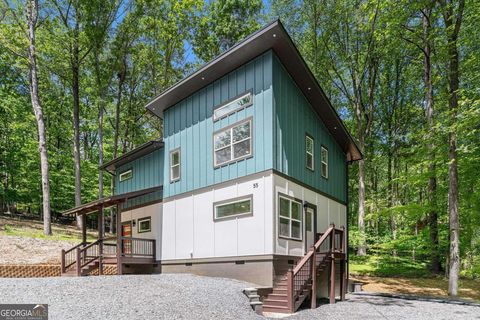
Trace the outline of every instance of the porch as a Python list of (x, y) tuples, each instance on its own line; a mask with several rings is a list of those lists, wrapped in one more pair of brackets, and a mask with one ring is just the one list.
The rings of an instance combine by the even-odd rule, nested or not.
[[(151, 239), (131, 237), (131, 233), (127, 235), (122, 234), (122, 207), (129, 200), (161, 190), (161, 186), (137, 191), (103, 198), (77, 207), (69, 210), (63, 213), (65, 215), (71, 215), (80, 216), (82, 220), (82, 242), (69, 249), (61, 251), (61, 272), (62, 276), (83, 276), (95, 274), (102, 275), (106, 266), (111, 265), (116, 266), (116, 274), (122, 274), (125, 265), (147, 265), (152, 266), (156, 264), (156, 239)], [(105, 237), (104, 222), (104, 210), (112, 207), (116, 207), (116, 226), (117, 234), (113, 237)], [(86, 222), (86, 215), (94, 213), (98, 213), (98, 236), (96, 241), (87, 241)]]

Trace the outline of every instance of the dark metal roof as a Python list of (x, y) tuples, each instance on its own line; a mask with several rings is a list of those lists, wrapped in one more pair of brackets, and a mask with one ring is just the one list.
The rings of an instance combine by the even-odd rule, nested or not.
[(362, 153), (351, 136), (312, 73), (280, 21), (276, 20), (248, 37), (212, 60), (193, 73), (166, 90), (147, 104), (146, 108), (159, 117), (163, 117), (163, 111), (189, 96), (195, 92), (239, 67), (270, 49), (274, 51), (307, 99), (314, 108), (334, 138), (341, 147), (347, 156), (347, 161), (354, 161), (362, 159)]
[(130, 162), (152, 152), (153, 151), (162, 148), (164, 145), (163, 141), (159, 140), (153, 140), (143, 144), (136, 148), (108, 162), (99, 167), (100, 170), (106, 170), (110, 172), (114, 170), (118, 167)]
[(108, 208), (112, 206), (117, 204), (126, 202), (128, 199), (132, 199), (141, 196), (155, 192), (163, 190), (163, 186), (157, 186), (159, 187), (154, 187), (137, 191), (106, 197), (84, 204), (68, 210), (62, 213), (62, 215), (77, 215), (88, 214), (93, 213), (98, 211), (102, 208)]

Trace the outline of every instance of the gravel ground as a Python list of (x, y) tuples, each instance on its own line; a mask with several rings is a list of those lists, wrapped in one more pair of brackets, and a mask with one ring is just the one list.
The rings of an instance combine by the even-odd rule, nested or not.
[[(100, 277), (68, 278), (6, 279), (0, 279), (0, 303), (49, 303), (50, 320), (89, 319), (246, 319), (263, 319), (251, 310), (246, 297), (242, 293), (242, 289), (253, 285), (247, 283), (228, 279), (203, 277), (188, 275), (175, 275), (164, 274), (156, 275), (106, 276)], [(480, 319), (480, 307), (373, 296), (357, 295), (349, 295), (347, 301), (329, 305), (323, 305), (314, 310), (305, 309), (288, 318), (293, 319), (383, 319)]]

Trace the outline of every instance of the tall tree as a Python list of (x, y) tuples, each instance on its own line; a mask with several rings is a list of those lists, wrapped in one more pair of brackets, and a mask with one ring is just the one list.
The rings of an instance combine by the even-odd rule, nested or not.
[(448, 64), (448, 95), (450, 123), (448, 141), (449, 139), (449, 150), (448, 154), (449, 162), (448, 176), (449, 174), (448, 206), (449, 216), (450, 238), (449, 275), (449, 286), (448, 291), (449, 295), (454, 296), (458, 295), (458, 280), (460, 269), (460, 235), (459, 214), (458, 159), (456, 126), (459, 102), (458, 93), (460, 81), (459, 67), (460, 61), (459, 62), (458, 38), (462, 22), (465, 4), (465, 0), (440, 0), (444, 19), (447, 42)]
[(27, 4), (27, 20), (29, 45), (28, 49), (29, 67), (29, 83), (31, 102), (37, 123), (38, 133), (38, 141), (40, 157), (41, 175), (43, 206), (44, 234), (47, 235), (51, 235), (51, 220), (49, 170), (47, 147), (45, 124), (44, 120), (43, 111), (40, 101), (39, 94), (38, 77), (36, 51), (36, 39), (35, 35), (37, 26), (38, 16), (38, 0), (29, 0)]
[(195, 35), (193, 38), (193, 46), (195, 54), (203, 61), (208, 61), (222, 52), (226, 50), (245, 37), (260, 28), (260, 16), (263, 5), (261, 0), (221, 0), (217, 1), (205, 2), (205, 8), (197, 25), (195, 31)]

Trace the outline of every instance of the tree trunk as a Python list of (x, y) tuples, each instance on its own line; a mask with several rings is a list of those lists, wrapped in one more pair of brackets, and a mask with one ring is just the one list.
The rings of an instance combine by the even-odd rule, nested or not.
[[(358, 227), (360, 235), (360, 243), (358, 247), (357, 254), (359, 256), (366, 256), (365, 229), (365, 168), (364, 159), (358, 161), (359, 171), (359, 179), (358, 200), (358, 204), (359, 208), (358, 213)], [(359, 138), (360, 142), (360, 146), (361, 150), (364, 150), (363, 134), (360, 134)]]
[[(103, 154), (104, 150), (103, 143), (103, 129), (104, 107), (104, 92), (101, 78), (101, 74), (99, 56), (99, 52), (95, 50), (95, 66), (96, 78), (98, 94), (98, 131), (99, 165), (100, 168), (103, 164)], [(103, 173), (103, 169), (99, 169), (98, 182), (98, 195), (99, 199), (103, 198), (104, 194)], [(100, 215), (103, 216), (103, 207), (99, 210), (101, 210)], [(99, 230), (103, 236), (104, 234), (104, 230)], [(103, 222), (102, 224), (103, 228), (104, 226)]]
[[(79, 46), (78, 41), (79, 33), (78, 29), (79, 27), (77, 18), (77, 23), (75, 27), (74, 34), (73, 52), (71, 57), (72, 81), (73, 107), (73, 116), (74, 138), (74, 156), (75, 178), (75, 206), (80, 206), (82, 202), (81, 197), (81, 165), (80, 142), (80, 108), (79, 85), (79, 74), (80, 70), (79, 63)], [(82, 230), (82, 221), (81, 216), (77, 216), (77, 227)]]
[(449, 184), (448, 197), (450, 249), (449, 260), (449, 287), (448, 292), (450, 296), (457, 296), (458, 292), (458, 280), (460, 268), (460, 248), (459, 250), (460, 235), (458, 203), (458, 168), (457, 149), (456, 120), (458, 110), (458, 98), (457, 94), (459, 87), (459, 55), (457, 46), (457, 42), (463, 15), (465, 0), (459, 0), (456, 15), (454, 11), (455, 4), (443, 2), (444, 10), (444, 19), (448, 42), (447, 44), (449, 64), (448, 63), (449, 101), (450, 123), (448, 139), (449, 139), (449, 150), (448, 154), (449, 158)]
[(40, 157), (42, 189), (44, 233), (46, 235), (51, 235), (51, 218), (50, 197), (49, 174), (48, 156), (47, 149), (45, 126), (43, 112), (39, 98), (38, 85), (38, 79), (37, 70), (35, 34), (38, 14), (38, 0), (29, 0), (27, 7), (27, 15), (29, 46), (28, 50), (29, 64), (29, 76), (31, 101), (37, 123), (38, 133), (38, 140)]
[(435, 159), (434, 140), (435, 134), (434, 111), (433, 88), (431, 73), (431, 66), (430, 21), (431, 9), (427, 8), (423, 10), (423, 60), (425, 95), (425, 113), (427, 125), (427, 133), (428, 135), (427, 144), (429, 163), (428, 170), (429, 174), (428, 193), (428, 198), (430, 210), (428, 216), (429, 227), (430, 231), (431, 256), (430, 268), (432, 272), (437, 273), (441, 272), (441, 267), (439, 247), (438, 228), (438, 215), (436, 207), (436, 195), (437, 189), (436, 168)]

